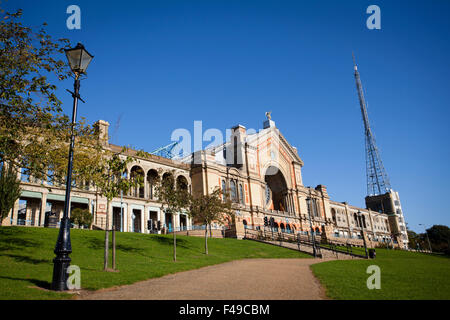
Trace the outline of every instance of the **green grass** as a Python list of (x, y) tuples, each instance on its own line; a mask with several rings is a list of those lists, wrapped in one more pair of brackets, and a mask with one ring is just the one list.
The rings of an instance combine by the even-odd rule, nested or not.
[[(395, 250), (380, 249), (376, 248), (376, 258), (372, 260), (348, 260), (332, 261), (317, 264), (310, 266), (314, 273), (325, 287), (329, 297), (335, 299), (377, 299), (382, 300), (405, 299), (450, 299), (450, 258), (443, 256), (438, 256)], [(366, 284), (368, 278), (371, 274), (366, 273), (368, 265), (376, 265), (380, 267), (381, 275), (381, 289), (368, 289)]]
[[(365, 256), (365, 249), (364, 247), (360, 247), (352, 246), (351, 251), (351, 253), (360, 255)], [(347, 247), (342, 245), (338, 245), (336, 246), (332, 246), (337, 248), (337, 250), (345, 252), (347, 252)], [(331, 245), (327, 244), (319, 244), (322, 246), (331, 248)], [(376, 250), (378, 250), (377, 248)]]
[[(119, 272), (103, 272), (104, 231), (95, 231), (72, 229), (71, 234), (72, 245), (71, 264), (80, 266), (81, 272), (81, 285), (83, 289), (93, 290), (127, 284), (168, 274), (244, 258), (310, 258), (310, 256), (291, 250), (256, 242), (232, 239), (208, 239), (209, 255), (204, 255), (204, 238), (181, 236), (177, 236), (177, 261), (173, 262), (173, 253), (172, 236), (123, 233), (116, 233), (117, 251), (117, 266)], [(53, 267), (54, 249), (58, 233), (57, 229), (25, 227), (0, 227), (0, 299), (55, 299), (70, 298), (71, 295), (41, 289), (50, 287)]]

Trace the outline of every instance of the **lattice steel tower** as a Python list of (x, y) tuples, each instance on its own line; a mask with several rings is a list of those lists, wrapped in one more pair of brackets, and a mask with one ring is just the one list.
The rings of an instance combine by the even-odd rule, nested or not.
[(366, 160), (367, 195), (370, 196), (383, 194), (391, 191), (391, 188), (388, 176), (384, 168), (369, 122), (366, 104), (363, 92), (362, 84), (353, 53), (352, 52), (354, 65), (354, 73), (360, 105), (364, 126), (365, 138)]

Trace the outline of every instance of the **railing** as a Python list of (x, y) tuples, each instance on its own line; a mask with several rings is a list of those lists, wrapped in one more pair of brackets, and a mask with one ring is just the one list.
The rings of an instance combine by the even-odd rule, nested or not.
[(292, 212), (276, 210), (269, 209), (271, 210), (264, 209), (258, 206), (256, 206), (256, 210), (265, 214), (275, 215), (287, 217), (295, 217), (296, 215), (296, 213)]
[(314, 253), (314, 246), (315, 248), (315, 256), (322, 256), (320, 244), (320, 237), (315, 236), (313, 240), (308, 236), (298, 233), (285, 233), (277, 232), (270, 230), (256, 230), (249, 228), (245, 229), (245, 234), (244, 239), (251, 239), (261, 241), (279, 241), (280, 245), (284, 242), (292, 243), (296, 243), (299, 251), (305, 252), (311, 254), (308, 250), (302, 250), (301, 247), (306, 246), (311, 247)]
[[(168, 233), (186, 231), (192, 231), (201, 230), (205, 231), (206, 229), (206, 225), (194, 225), (190, 226), (186, 226), (178, 227), (173, 228), (173, 227), (167, 229), (168, 231)], [(211, 230), (218, 230), (223, 231), (229, 229), (228, 227), (220, 226), (211, 226)], [(209, 232), (210, 228), (208, 225), (208, 230)]]
[[(327, 242), (325, 243), (321, 243), (320, 245), (321, 249), (327, 250), (331, 250), (332, 252), (337, 253), (345, 254), (361, 258), (369, 258), (364, 254), (360, 254), (353, 252), (354, 247), (355, 248), (361, 248), (358, 246), (354, 246), (348, 243), (344, 246), (344, 245), (331, 242)], [(343, 246), (344, 247), (346, 248), (344, 250)]]
[(366, 255), (355, 253), (353, 249), (357, 247), (347, 243), (344, 250), (343, 246), (332, 242), (323, 243), (321, 237), (316, 235), (313, 240), (309, 235), (304, 235), (299, 232), (294, 234), (290, 234), (275, 232), (264, 230), (256, 230), (248, 228), (245, 230), (245, 234), (244, 238), (247, 239), (266, 240), (273, 241), (280, 241), (280, 245), (283, 242), (296, 243), (298, 246), (298, 250), (301, 251), (301, 246), (307, 246), (311, 249), (316, 250), (316, 256), (322, 256), (322, 250), (330, 251), (337, 255), (339, 254), (344, 254), (349, 255), (360, 258), (367, 258)]

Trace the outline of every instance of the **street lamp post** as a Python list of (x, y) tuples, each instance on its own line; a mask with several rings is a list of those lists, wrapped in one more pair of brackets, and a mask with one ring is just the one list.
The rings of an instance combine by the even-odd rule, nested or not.
[(366, 258), (368, 258), (368, 253), (367, 248), (366, 241), (364, 233), (364, 227), (362, 215), (362, 212), (358, 210), (357, 214), (358, 216), (361, 227), (361, 231), (363, 239), (364, 246), (365, 250)]
[(74, 88), (74, 92), (70, 92), (74, 100), (73, 105), (71, 132), (69, 151), (69, 157), (66, 181), (66, 188), (63, 217), (61, 220), (59, 233), (54, 252), (56, 256), (53, 261), (54, 265), (52, 283), (52, 289), (58, 291), (68, 290), (67, 281), (67, 270), (71, 261), (69, 254), (72, 252), (70, 236), (70, 222), (69, 218), (70, 204), (70, 194), (72, 183), (72, 169), (74, 142), (74, 127), (76, 122), (76, 118), (78, 99), (82, 100), (79, 95), (80, 81), (79, 76), (84, 74), (93, 57), (85, 50), (83, 45), (79, 43), (75, 48), (65, 50), (66, 55), (71, 69), (75, 76)]
[(309, 220), (310, 224), (311, 236), (313, 247), (313, 254), (315, 258), (316, 256), (316, 250), (315, 239), (315, 235), (313, 229), (311, 217), (311, 198), (310, 197), (306, 198), (306, 199), (308, 210)]
[(432, 252), (431, 244), (429, 239), (428, 232), (426, 229), (425, 225), (423, 224), (418, 224), (424, 227), (427, 238), (428, 243), (430, 252)]

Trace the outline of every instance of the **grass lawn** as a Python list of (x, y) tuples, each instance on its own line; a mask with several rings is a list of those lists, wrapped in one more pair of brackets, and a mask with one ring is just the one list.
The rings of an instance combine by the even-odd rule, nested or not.
[[(351, 251), (351, 253), (365, 256), (365, 249), (364, 247), (360, 247), (352, 246)], [(334, 247), (338, 248), (336, 249), (344, 252), (347, 252), (347, 247), (342, 245), (338, 245)], [(327, 244), (320, 244), (321, 246), (326, 247), (331, 247), (331, 245)], [(376, 249), (377, 251), (380, 249)]]
[[(311, 256), (291, 250), (256, 242), (232, 239), (208, 239), (209, 255), (204, 254), (204, 238), (197, 237), (177, 236), (177, 262), (173, 261), (173, 246), (172, 236), (139, 234), (133, 233), (116, 233), (117, 253), (116, 251), (118, 272), (103, 272), (104, 231), (95, 231), (72, 229), (71, 234), (72, 245), (71, 264), (80, 266), (81, 272), (81, 288), (92, 290), (120, 285), (130, 284), (135, 282), (168, 274), (244, 258), (309, 258)], [(41, 288), (49, 288), (52, 277), (54, 250), (59, 229), (24, 227), (0, 227), (0, 299), (55, 299), (70, 298), (72, 295), (45, 290)]]
[[(329, 297), (335, 299), (381, 299), (385, 300), (400, 299), (450, 299), (450, 257), (438, 256), (395, 250), (380, 249), (376, 248), (376, 258), (372, 260), (348, 260), (332, 261), (317, 264), (310, 266), (314, 273), (325, 287)], [(371, 265), (376, 265), (380, 267), (381, 275), (381, 289), (368, 289), (366, 283), (368, 278), (371, 274), (366, 273), (367, 267)]]

